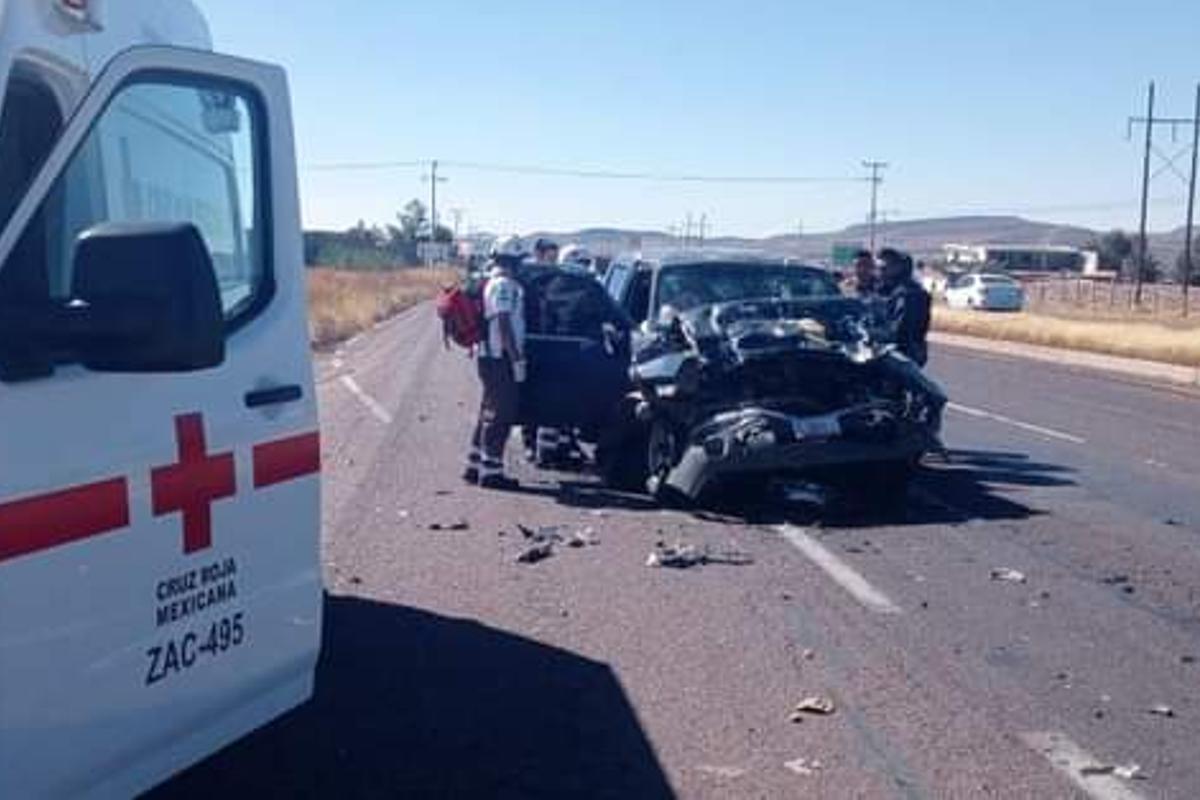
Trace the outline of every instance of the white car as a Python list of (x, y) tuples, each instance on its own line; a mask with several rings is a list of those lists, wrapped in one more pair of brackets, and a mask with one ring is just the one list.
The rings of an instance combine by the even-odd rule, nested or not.
[(945, 291), (946, 304), (953, 308), (966, 308), (986, 310), (1003, 310), (1016, 311), (1021, 310), (1024, 304), (1024, 292), (1021, 285), (1007, 275), (984, 273), (962, 275), (948, 285)]

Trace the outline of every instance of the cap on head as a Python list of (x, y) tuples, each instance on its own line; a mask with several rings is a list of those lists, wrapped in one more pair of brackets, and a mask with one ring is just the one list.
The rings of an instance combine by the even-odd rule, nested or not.
[(522, 239), (514, 234), (506, 237), (499, 237), (493, 243), (490, 250), (490, 257), (498, 264), (508, 267), (516, 266), (528, 255)]
[(577, 244), (569, 244), (560, 251), (559, 260), (559, 265), (576, 265), (589, 266), (593, 260), (591, 254), (585, 246)]

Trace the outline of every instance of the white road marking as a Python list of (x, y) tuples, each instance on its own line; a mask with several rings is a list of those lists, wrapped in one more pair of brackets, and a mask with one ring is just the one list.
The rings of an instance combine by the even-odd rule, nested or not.
[(1030, 732), (1021, 735), (1021, 739), (1032, 749), (1044, 756), (1056, 770), (1068, 778), (1077, 787), (1094, 800), (1139, 800), (1143, 796), (1130, 789), (1124, 780), (1110, 774), (1083, 774), (1084, 767), (1094, 767), (1103, 763), (1085, 751), (1063, 734), (1054, 732)]
[(899, 614), (903, 611), (884, 594), (869, 583), (861, 574), (822, 545), (818, 541), (792, 525), (784, 525), (779, 528), (780, 533), (806, 557), (849, 593), (857, 601), (871, 611), (884, 614)]
[(946, 407), (951, 410), (970, 416), (1006, 424), (1033, 433), (1050, 438), (1077, 444), (1086, 444), (1086, 439), (1067, 433), (1053, 429), (1021, 421), (996, 413), (951, 402)]
[(341, 382), (380, 422), (389, 426), (392, 422), (392, 416), (381, 404), (363, 390), (352, 376), (347, 375), (341, 377)]

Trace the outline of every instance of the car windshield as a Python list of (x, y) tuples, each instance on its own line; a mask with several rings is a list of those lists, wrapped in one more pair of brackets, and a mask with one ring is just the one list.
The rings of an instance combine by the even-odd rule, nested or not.
[(826, 272), (810, 267), (759, 264), (755, 263), (713, 263), (685, 265), (664, 268), (659, 275), (656, 308), (657, 312), (668, 306), (678, 311), (687, 311), (703, 305), (742, 300), (772, 298), (793, 300), (839, 296), (838, 286)]

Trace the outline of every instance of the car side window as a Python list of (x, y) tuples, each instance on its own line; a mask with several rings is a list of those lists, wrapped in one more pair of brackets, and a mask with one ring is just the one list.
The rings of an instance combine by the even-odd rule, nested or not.
[[(266, 155), (261, 105), (249, 89), (183, 76), (134, 81), (121, 88), (102, 112), (41, 205), (13, 255), (0, 273), (0, 305), (33, 307), (41, 301), (51, 305), (72, 297), (74, 247), (80, 235), (99, 223), (150, 222), (191, 223), (199, 232), (211, 257), (229, 330), (263, 306), (272, 290), (265, 184)], [(5, 293), (6, 281), (25, 288)]]

